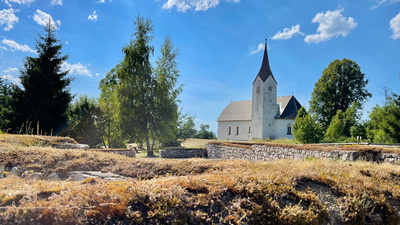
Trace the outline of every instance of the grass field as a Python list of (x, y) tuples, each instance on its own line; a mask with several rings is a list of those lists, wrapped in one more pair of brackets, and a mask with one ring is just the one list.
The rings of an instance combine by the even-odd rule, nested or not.
[[(7, 172), (7, 176), (0, 180), (0, 224), (328, 224), (399, 224), (400, 196), (400, 167), (389, 164), (374, 164), (366, 162), (349, 162), (326, 160), (282, 160), (271, 162), (252, 162), (240, 160), (221, 160), (191, 159), (183, 160), (144, 158), (129, 158), (117, 154), (76, 150), (63, 150), (35, 145), (27, 146), (16, 142), (2, 141), (0, 145), (0, 164), (8, 168), (13, 166), (45, 174), (56, 173), (65, 174), (71, 171), (81, 170), (111, 172), (126, 177), (126, 180), (105, 180), (97, 178), (89, 178), (79, 182), (71, 180), (54, 181), (44, 180), (32, 180), (18, 177)], [(199, 141), (194, 141), (192, 145), (199, 145)]]

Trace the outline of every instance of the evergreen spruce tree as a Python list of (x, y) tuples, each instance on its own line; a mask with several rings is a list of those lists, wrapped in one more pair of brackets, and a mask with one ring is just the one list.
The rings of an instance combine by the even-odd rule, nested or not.
[[(14, 94), (15, 103), (14, 108), (16, 112), (16, 117), (13, 123), (15, 128), (19, 127), (23, 124), (28, 128), (27, 133), (32, 127), (31, 133), (56, 134), (63, 129), (67, 122), (67, 112), (68, 106), (72, 99), (72, 93), (67, 89), (73, 78), (67, 77), (68, 71), (61, 73), (61, 66), (63, 62), (67, 60), (68, 56), (61, 53), (62, 44), (56, 38), (55, 29), (50, 20), (44, 28), (45, 32), (44, 36), (39, 35), (36, 43), (37, 57), (26, 57), (20, 78), (23, 89), (17, 88)], [(14, 129), (14, 132), (18, 132), (21, 129)]]
[(10, 123), (10, 119), (13, 113), (12, 112), (12, 96), (11, 96), (13, 88), (13, 85), (8, 83), (7, 80), (4, 79), (0, 77), (0, 130), (2, 131), (7, 130)]

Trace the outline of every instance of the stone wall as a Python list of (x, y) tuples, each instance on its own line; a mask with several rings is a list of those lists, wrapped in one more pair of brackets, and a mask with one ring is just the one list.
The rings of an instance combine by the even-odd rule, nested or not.
[(111, 153), (123, 155), (129, 157), (135, 158), (136, 156), (136, 152), (135, 150), (125, 149), (91, 149), (91, 151), (95, 151), (107, 153)]
[(176, 148), (167, 148), (163, 150), (162, 149), (159, 153), (159, 156), (162, 158), (207, 158), (207, 150), (205, 149), (194, 149)]
[(263, 161), (269, 161), (281, 159), (295, 159), (318, 158), (337, 159), (349, 161), (361, 160), (377, 162), (386, 162), (400, 164), (400, 154), (384, 153), (369, 151), (362, 152), (352, 151), (341, 151), (337, 150), (331, 151), (301, 150), (294, 148), (296, 147), (291, 148), (263, 145), (255, 145), (243, 147), (219, 144), (217, 143), (211, 143), (206, 145), (207, 153), (209, 158), (218, 159), (242, 159), (254, 161), (262, 160)]

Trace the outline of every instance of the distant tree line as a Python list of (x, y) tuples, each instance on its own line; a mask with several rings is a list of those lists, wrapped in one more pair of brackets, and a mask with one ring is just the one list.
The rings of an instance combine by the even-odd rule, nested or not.
[[(146, 147), (148, 156), (153, 156), (153, 151), (156, 146), (177, 146), (184, 140), (191, 137), (215, 139), (214, 133), (209, 130), (209, 125), (201, 125), (199, 132), (195, 128), (194, 117), (182, 113), (178, 106), (178, 97), (183, 87), (178, 85), (179, 72), (177, 64), (178, 49), (174, 47), (171, 39), (166, 37), (161, 47), (161, 55), (156, 61), (154, 67), (150, 62), (154, 52), (154, 48), (151, 44), (154, 30), (152, 21), (138, 16), (134, 22), (135, 26), (135, 31), (129, 43), (122, 50), (124, 57), (120, 63), (110, 70), (106, 77), (100, 81), (99, 87), (101, 94), (98, 99), (85, 95), (77, 97), (71, 94), (69, 88), (72, 78), (68, 76), (68, 71), (61, 71), (61, 64), (68, 59), (68, 55), (62, 55), (62, 45), (55, 35), (55, 30), (50, 20), (45, 28), (45, 35), (38, 38), (36, 42), (37, 57), (26, 57), (21, 72), (21, 86), (10, 83), (0, 78), (0, 129), (7, 132), (25, 134), (60, 135), (70, 136), (79, 142), (88, 144), (92, 147), (101, 147), (112, 148), (125, 147), (127, 143), (135, 142)], [(76, 100), (72, 102), (74, 96)]]
[(303, 107), (299, 111), (294, 123), (294, 137), (299, 141), (303, 143), (334, 142), (356, 142), (358, 137), (364, 140), (379, 143), (400, 143), (400, 96), (394, 93), (388, 95), (383, 106), (375, 106), (366, 121), (361, 121), (360, 112), (364, 103), (372, 96), (366, 88), (368, 81), (364, 79), (365, 74), (361, 72), (359, 65), (354, 61), (347, 59), (335, 60), (323, 71), (322, 76), (315, 85), (311, 98), (309, 113)]

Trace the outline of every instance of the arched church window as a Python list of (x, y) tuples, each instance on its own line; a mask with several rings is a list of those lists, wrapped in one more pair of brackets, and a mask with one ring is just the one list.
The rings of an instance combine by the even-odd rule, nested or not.
[(237, 126), (236, 129), (236, 135), (239, 135), (239, 126)]
[(231, 135), (231, 127), (229, 125), (228, 130), (228, 135)]
[(287, 135), (292, 135), (292, 127), (290, 123), (287, 125)]
[(257, 87), (256, 90), (257, 95), (260, 91), (260, 87)]
[(272, 86), (268, 86), (268, 91), (272, 91)]

